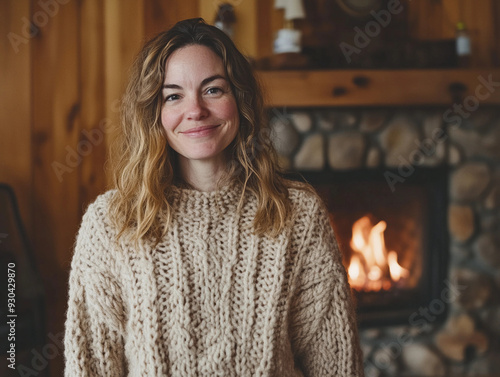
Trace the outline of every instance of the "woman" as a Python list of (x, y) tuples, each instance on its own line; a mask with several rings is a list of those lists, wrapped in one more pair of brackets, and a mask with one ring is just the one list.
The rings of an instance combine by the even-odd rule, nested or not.
[(361, 376), (362, 372), (355, 321), (346, 276), (326, 211), (317, 196), (306, 185), (292, 184), (278, 174), (275, 156), (268, 140), (260, 91), (249, 64), (224, 33), (198, 19), (184, 20), (148, 42), (137, 57), (123, 102), (122, 122), (114, 173), (116, 188), (100, 196), (87, 209), (78, 235), (71, 268), (65, 343), (66, 376)]

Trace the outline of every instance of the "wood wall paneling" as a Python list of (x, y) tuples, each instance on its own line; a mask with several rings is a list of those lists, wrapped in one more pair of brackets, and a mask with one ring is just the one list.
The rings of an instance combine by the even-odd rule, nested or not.
[[(120, 101), (126, 86), (130, 67), (144, 40), (144, 31), (145, 25), (148, 21), (144, 18), (144, 5), (142, 1), (127, 2), (127, 6), (123, 6), (123, 2), (119, 0), (108, 0), (104, 2), (105, 60), (105, 100), (106, 106), (105, 110), (106, 120), (108, 124), (106, 128), (106, 135), (111, 136), (109, 131), (119, 124), (119, 109)], [(112, 186), (111, 175), (106, 175), (108, 186)], [(109, 150), (109, 143), (112, 139), (108, 136), (106, 139), (107, 150)]]
[(498, 15), (495, 15), (496, 0), (484, 0), (480, 1), (470, 0), (442, 0), (438, 1), (430, 0), (422, 0), (416, 1), (404, 0), (409, 8), (410, 20), (410, 35), (414, 38), (421, 40), (428, 40), (451, 39), (455, 38), (456, 25), (460, 20), (465, 23), (471, 34), (472, 46), (472, 52), (471, 67), (478, 68), (487, 68), (495, 65), (495, 59), (499, 49), (495, 32), (495, 26), (498, 22)]
[[(62, 331), (65, 317), (67, 272), (76, 231), (81, 220), (80, 183), (81, 156), (78, 151), (78, 143), (81, 132), (80, 61), (80, 2), (71, 1), (61, 6), (55, 16), (50, 16), (46, 24), (32, 43), (33, 63), (32, 63), (34, 167), (34, 243), (47, 297), (47, 333), (57, 334)], [(50, 362), (51, 376), (62, 376), (63, 357), (60, 355)], [(32, 1), (32, 16), (44, 11), (36, 1)], [(64, 173), (57, 175), (54, 169), (55, 163), (59, 167), (64, 166)]]
[(27, 34), (23, 32), (23, 18), (30, 19), (30, 0), (11, 0), (0, 2), (0, 140), (0, 181), (11, 185), (16, 193), (22, 218), (29, 236), (33, 236), (32, 215), (32, 170), (33, 172), (31, 145), (31, 91), (30, 72), (31, 52), (30, 48), (31, 40)]
[(106, 148), (106, 127), (108, 122), (106, 118), (106, 95), (105, 74), (105, 53), (104, 24), (104, 6), (101, 0), (87, 0), (82, 3), (81, 12), (80, 32), (81, 48), (80, 57), (81, 71), (80, 75), (81, 89), (81, 108), (80, 112), (81, 126), (81, 131), (77, 145), (85, 155), (82, 159), (80, 174), (80, 201), (85, 204), (91, 203), (106, 185), (106, 179), (104, 171), (104, 163), (107, 157)]
[[(177, 22), (184, 19), (199, 17), (199, 2), (204, 0), (185, 0), (181, 1), (169, 0), (144, 0), (145, 34), (146, 38), (149, 39), (158, 33), (172, 27)], [(211, 0), (210, 3), (212, 4), (216, 3), (216, 0)], [(208, 22), (212, 20), (207, 20)]]
[(273, 53), (273, 44), (277, 30), (283, 28), (284, 22), (283, 16), (285, 12), (281, 9), (277, 11), (274, 7), (274, 2), (266, 0), (257, 0), (257, 49), (256, 58), (260, 58), (272, 55)]
[[(0, 150), (0, 182), (9, 184), (15, 192), (21, 213), (21, 217), (29, 237), (33, 236), (32, 189), (31, 117), (31, 96), (30, 67), (31, 55), (29, 34), (23, 32), (23, 19), (30, 19), (30, 0), (11, 0), (0, 2)], [(26, 363), (31, 357), (30, 350), (22, 350), (18, 348), (16, 354), (16, 363)], [(6, 234), (7, 240), (2, 241), (14, 248), (19, 244), (15, 236), (9, 234), (10, 230), (0, 228), (0, 233)], [(4, 361), (0, 364), (0, 376), (12, 376), (12, 371), (8, 366), (8, 362)], [(18, 296), (25, 280), (17, 279)], [(7, 266), (2, 264), (2, 276), (6, 276)], [(7, 287), (1, 287), (4, 293)], [(4, 360), (7, 356), (2, 354)], [(2, 339), (4, 343), (8, 340)], [(18, 260), (18, 267), (21, 260)]]

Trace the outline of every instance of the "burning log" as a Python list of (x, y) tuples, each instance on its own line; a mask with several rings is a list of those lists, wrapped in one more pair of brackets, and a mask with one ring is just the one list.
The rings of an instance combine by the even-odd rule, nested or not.
[(385, 244), (384, 232), (387, 227), (386, 221), (381, 221), (374, 225), (368, 216), (364, 216), (355, 222), (352, 229), (352, 237), (350, 245), (354, 252), (351, 258), (348, 269), (349, 280), (352, 287), (358, 290), (372, 291), (388, 290), (398, 281), (409, 276), (409, 271), (398, 264), (398, 257), (396, 251), (388, 251)]

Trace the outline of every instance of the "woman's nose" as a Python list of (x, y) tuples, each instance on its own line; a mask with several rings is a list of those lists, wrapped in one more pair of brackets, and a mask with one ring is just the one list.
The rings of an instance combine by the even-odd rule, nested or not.
[(205, 118), (208, 114), (208, 110), (205, 103), (204, 103), (203, 99), (198, 96), (193, 96), (193, 97), (189, 99), (187, 113), (188, 119), (196, 120)]

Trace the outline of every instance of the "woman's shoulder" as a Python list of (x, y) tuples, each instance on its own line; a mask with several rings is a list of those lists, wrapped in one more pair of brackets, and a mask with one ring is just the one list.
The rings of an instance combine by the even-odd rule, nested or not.
[(91, 216), (97, 219), (105, 220), (108, 218), (109, 212), (110, 203), (115, 194), (116, 194), (117, 190), (111, 189), (97, 196), (86, 208), (84, 216), (90, 217)]
[(289, 195), (289, 199), (291, 203), (293, 208), (299, 209), (303, 211), (315, 211), (319, 208), (323, 206), (323, 202), (315, 190), (310, 184), (302, 182), (289, 180), (285, 180)]
[(103, 209), (108, 207), (111, 200), (117, 192), (117, 190), (115, 189), (110, 189), (100, 194), (96, 197), (94, 201), (89, 204), (88, 208), (92, 207), (95, 208), (103, 208)]
[(85, 211), (81, 221), (80, 227), (76, 236), (76, 241), (74, 247), (73, 265), (84, 265), (93, 270), (100, 270), (105, 267), (107, 268), (115, 262), (111, 261), (115, 259), (111, 251), (115, 250), (114, 243), (116, 232), (112, 226), (109, 217), (109, 204), (116, 190), (110, 190), (97, 196), (95, 200), (88, 205)]
[(79, 233), (85, 232), (95, 234), (100, 234), (104, 232), (105, 235), (109, 236), (112, 227), (109, 215), (110, 201), (116, 193), (115, 189), (109, 190), (97, 196), (95, 200), (88, 205), (83, 216)]

